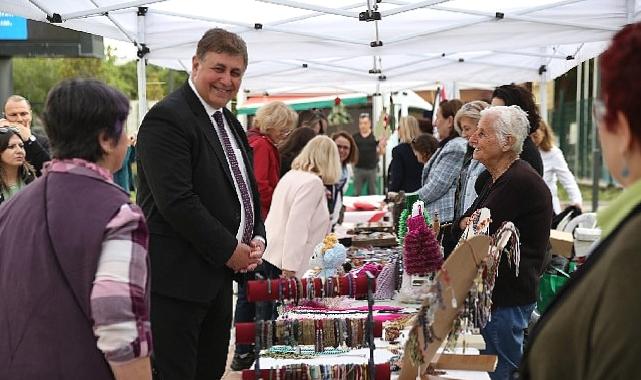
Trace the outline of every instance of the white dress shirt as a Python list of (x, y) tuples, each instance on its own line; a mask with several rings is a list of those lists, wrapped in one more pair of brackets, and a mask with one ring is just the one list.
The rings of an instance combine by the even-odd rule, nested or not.
[[(227, 122), (226, 118), (223, 115), (224, 127), (228, 135), (242, 175), (247, 187), (250, 192), (249, 196), (250, 202), (249, 206), (243, 203), (239, 186), (234, 175), (231, 176), (234, 183), (239, 202), (242, 209), (240, 213), (240, 222), (236, 237), (238, 241), (242, 241), (243, 229), (245, 222), (245, 211), (247, 207), (251, 207), (251, 210), (255, 210), (253, 203), (253, 197), (251, 193), (251, 185), (241, 150), (239, 148), (239, 144), (236, 140), (235, 136)], [(223, 143), (219, 133), (213, 116), (215, 112), (219, 111), (224, 114), (222, 108), (215, 108), (209, 105), (199, 94), (194, 85), (191, 77), (190, 76), (188, 83), (202, 104), (209, 117), (212, 127), (216, 132), (222, 147)], [(233, 173), (226, 151), (223, 146), (223, 151), (226, 157), (230, 172)]]

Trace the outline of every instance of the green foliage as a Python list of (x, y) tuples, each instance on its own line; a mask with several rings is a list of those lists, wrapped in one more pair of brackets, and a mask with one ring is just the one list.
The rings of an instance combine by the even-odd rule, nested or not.
[[(131, 99), (137, 99), (137, 71), (136, 62), (132, 61), (122, 64), (116, 63), (116, 58), (111, 49), (107, 48), (105, 60), (94, 58), (13, 58), (13, 72), (14, 92), (29, 99), (36, 114), (41, 113), (48, 92), (55, 84), (64, 79), (73, 77), (96, 78), (120, 90)], [(152, 65), (148, 65), (146, 69), (147, 73), (147, 99), (152, 100), (159, 100), (186, 81), (189, 74)]]

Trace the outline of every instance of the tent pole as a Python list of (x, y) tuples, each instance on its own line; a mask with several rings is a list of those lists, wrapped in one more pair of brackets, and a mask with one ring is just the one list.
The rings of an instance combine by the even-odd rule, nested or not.
[[(547, 87), (548, 78), (547, 65), (547, 61), (544, 57), (541, 60), (541, 67), (539, 70), (539, 98), (539, 113), (542, 121), (548, 124), (548, 110)], [(542, 53), (546, 53), (546, 48), (542, 47), (541, 50)]]
[[(592, 133), (592, 143), (593, 165), (592, 203), (592, 211), (596, 212), (599, 205), (599, 185), (601, 174), (601, 150), (596, 126), (591, 129)], [(599, 91), (599, 78), (598, 61), (595, 57), (593, 60), (593, 69), (592, 90), (593, 98), (597, 98)], [(597, 123), (597, 121), (593, 119), (593, 123)]]
[(635, 10), (635, 0), (628, 0), (626, 1), (627, 21), (628, 23), (632, 23), (634, 22)]
[(140, 7), (137, 14), (137, 37), (138, 55), (137, 68), (138, 90), (138, 125), (139, 127), (147, 111), (146, 76), (146, 55), (149, 51), (145, 44), (145, 16), (148, 8)]
[(580, 139), (581, 117), (581, 103), (582, 93), (581, 95), (582, 87), (582, 80), (583, 76), (582, 72), (583, 64), (579, 63), (576, 67), (577, 72), (576, 77), (576, 116), (575, 114), (576, 121), (575, 125), (576, 125), (575, 131), (576, 135), (575, 137), (574, 172), (575, 176), (579, 177), (580, 145)]

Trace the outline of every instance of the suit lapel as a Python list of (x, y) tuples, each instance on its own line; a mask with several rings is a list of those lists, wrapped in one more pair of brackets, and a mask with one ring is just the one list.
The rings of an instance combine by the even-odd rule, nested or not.
[(222, 166), (228, 180), (232, 186), (234, 186), (234, 182), (225, 153), (214, 126), (209, 116), (206, 112), (201, 102), (191, 88), (187, 82), (183, 87), (186, 99), (196, 119), (198, 127), (202, 132), (209, 145), (211, 146)]

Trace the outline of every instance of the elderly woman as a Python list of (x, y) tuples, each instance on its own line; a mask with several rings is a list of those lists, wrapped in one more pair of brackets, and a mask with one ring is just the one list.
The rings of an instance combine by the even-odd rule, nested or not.
[(410, 143), (421, 133), (418, 124), (418, 120), (412, 116), (400, 117), (398, 129), (398, 135), (400, 143), (392, 149), (392, 160), (390, 166), (390, 176), (389, 191), (396, 192), (403, 191), (408, 193), (417, 191), (421, 186), (421, 176), (423, 165), (417, 159), (412, 150)]
[(425, 202), (425, 206), (433, 217), (438, 213), (442, 228), (439, 237), (446, 253), (451, 252), (456, 244), (456, 240), (452, 238), (451, 224), (454, 219), (454, 203), (457, 179), (460, 172), (467, 147), (467, 141), (460, 137), (454, 126), (454, 117), (463, 104), (457, 99), (440, 102), (435, 123), (440, 140), (439, 148), (423, 168), (421, 188), (417, 192), (421, 200)]
[(467, 150), (464, 157), (460, 174), (458, 178), (455, 196), (455, 212), (454, 220), (458, 219), (472, 204), (478, 195), (475, 189), (476, 178), (485, 170), (484, 165), (472, 157), (473, 155), (474, 147), (469, 144), (469, 140), (476, 130), (480, 117), (480, 112), (485, 109), (490, 105), (483, 101), (473, 101), (463, 105), (456, 115), (454, 125), (456, 130), (464, 139), (468, 140)]
[(528, 135), (528, 122), (526, 114), (517, 106), (498, 106), (482, 110), (477, 129), (470, 139), (470, 143), (475, 147), (473, 157), (486, 167), (491, 176), (473, 204), (457, 224), (461, 230), (465, 228), (472, 212), (485, 207), (491, 210), (490, 234), (494, 234), (504, 222), (512, 221), (520, 233), (520, 265), (517, 277), (506, 256), (502, 254), (492, 298), (492, 308), (490, 320), (482, 331), (486, 346), (485, 354), (498, 355), (497, 369), (489, 375), (493, 379), (507, 379), (509, 375), (519, 364), (521, 358), (524, 333), (535, 305), (539, 278), (548, 244), (552, 214), (551, 196), (543, 180), (529, 164), (519, 158), (524, 140)]
[(344, 131), (335, 132), (331, 137), (337, 147), (341, 164), (341, 175), (339, 181), (333, 185), (326, 185), (327, 189), (332, 193), (328, 203), (332, 222), (332, 226), (336, 225), (341, 219), (344, 193), (347, 189), (350, 177), (350, 169), (348, 165), (354, 165), (358, 160), (358, 149), (352, 136), (348, 133)]
[(0, 207), (0, 295), (0, 379), (76, 378), (81, 379), (151, 379), (149, 356), (152, 349), (148, 302), (147, 228), (141, 209), (130, 203), (129, 196), (113, 183), (111, 173), (120, 168), (128, 145), (125, 124), (129, 110), (129, 101), (122, 93), (98, 81), (74, 79), (62, 82), (52, 89), (47, 98), (43, 118), (55, 159), (44, 169), (44, 175)]
[(253, 127), (248, 132), (248, 140), (253, 152), (253, 163), (254, 173), (260, 196), (261, 210), (261, 218), (266, 219), (271, 203), (273, 193), (280, 176), (280, 158), (277, 146), (286, 138), (296, 125), (298, 115), (283, 102), (275, 101), (267, 104), (259, 108), (253, 121)]
[(339, 153), (335, 143), (327, 136), (319, 135), (310, 141), (292, 163), (292, 170), (285, 175), (278, 184), (275, 191), (271, 209), (266, 221), (267, 240), (269, 243), (262, 259), (279, 268), (285, 277), (301, 277), (308, 268), (314, 247), (321, 242), (330, 229), (330, 217), (328, 212), (325, 186), (338, 182), (341, 172)]
[(539, 149), (543, 163), (544, 172), (543, 177), (552, 195), (554, 213), (558, 215), (562, 211), (558, 195), (557, 180), (561, 182), (561, 184), (566, 191), (570, 199), (570, 205), (575, 206), (581, 209), (583, 200), (579, 187), (573, 174), (569, 169), (563, 153), (558, 147), (554, 145), (554, 138), (552, 129), (545, 122), (541, 120), (539, 127), (531, 136), (534, 143)]
[(5, 201), (9, 199), (35, 178), (35, 170), (26, 160), (24, 143), (19, 134), (18, 130), (12, 127), (0, 127), (0, 205)]
[(532, 331), (520, 371), (520, 379), (555, 379), (573, 380), (612, 379), (637, 379), (641, 371), (641, 330), (636, 327), (641, 319), (641, 289), (639, 285), (641, 232), (641, 109), (638, 104), (641, 97), (641, 23), (634, 23), (625, 27), (615, 35), (609, 48), (601, 55), (599, 64), (601, 83), (600, 99), (595, 101), (593, 111), (606, 164), (613, 177), (624, 187), (624, 191), (605, 208), (597, 213), (597, 222), (602, 231), (601, 240), (582, 267), (562, 290)]

